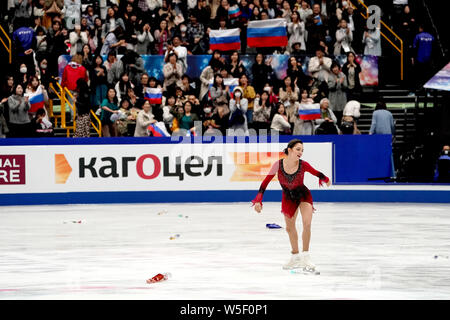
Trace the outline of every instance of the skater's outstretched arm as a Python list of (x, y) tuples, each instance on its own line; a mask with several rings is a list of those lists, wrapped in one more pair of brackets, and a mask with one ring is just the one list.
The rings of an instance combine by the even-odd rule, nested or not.
[(304, 166), (305, 171), (306, 171), (319, 178), (319, 183), (321, 187), (323, 184), (324, 183), (328, 186), (332, 185), (330, 179), (323, 174), (323, 173), (316, 170), (307, 162), (306, 161), (302, 161), (302, 165)]
[(272, 166), (268, 174), (264, 180), (263, 181), (260, 187), (257, 195), (252, 201), (253, 205), (255, 206), (255, 210), (259, 213), (262, 209), (262, 203), (263, 195), (268, 185), (278, 171), (279, 165), (279, 161), (276, 161)]

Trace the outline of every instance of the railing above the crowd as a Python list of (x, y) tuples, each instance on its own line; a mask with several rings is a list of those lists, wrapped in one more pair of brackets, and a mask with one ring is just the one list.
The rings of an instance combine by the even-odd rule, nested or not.
[[(387, 26), (385, 22), (380, 19), (380, 25), (381, 25), (400, 42), (400, 47), (398, 47), (394, 42), (395, 40), (393, 41), (387, 37), (385, 33), (383, 33), (380, 29), (380, 34), (391, 44), (393, 48), (397, 50), (400, 54), (400, 79), (403, 80), (404, 68), (404, 63), (403, 59), (404, 55), (404, 51), (403, 40), (388, 26)], [(357, 0), (357, 2), (363, 6), (366, 10), (366, 15), (362, 12), (359, 13), (365, 18), (363, 19), (368, 19), (369, 17), (369, 9), (365, 3), (361, 0)], [(355, 8), (358, 8), (350, 1), (349, 1), (351, 5)]]
[[(55, 82), (56, 86), (52, 83), (49, 84), (50, 89), (54, 92), (60, 101), (61, 108), (60, 109), (60, 114), (55, 114), (53, 108), (54, 104), (53, 99), (50, 99), (50, 117), (54, 118), (55, 124), (55, 128), (58, 124), (58, 120), (60, 118), (61, 128), (66, 129), (66, 134), (69, 138), (71, 129), (74, 132), (76, 128), (76, 107), (75, 100), (71, 92), (65, 87), (63, 88), (56, 80)], [(91, 110), (90, 113), (94, 120), (90, 122), (92, 126), (97, 133), (100, 138), (102, 135), (102, 127), (101, 122), (97, 115)], [(72, 119), (73, 125), (69, 126), (67, 125), (66, 116), (66, 104), (72, 109), (73, 113), (73, 117)], [(65, 97), (70, 96), (72, 102), (68, 101), (70, 100)]]
[[(1, 42), (8, 53), (9, 57), (9, 64), (13, 63), (12, 62), (12, 48), (11, 39), (8, 34), (0, 24), (0, 42)], [(6, 44), (7, 41), (8, 44)], [(6, 42), (5, 41), (6, 39)]]

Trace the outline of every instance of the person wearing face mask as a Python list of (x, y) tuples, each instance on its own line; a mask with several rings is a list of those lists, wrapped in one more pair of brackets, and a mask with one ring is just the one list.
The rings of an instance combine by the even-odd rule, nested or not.
[(20, 64), (18, 71), (16, 74), (15, 81), (15, 83), (23, 85), (21, 86), (25, 88), (28, 82), (28, 79), (31, 75), (28, 70), (27, 66), (25, 63), (21, 63), (23, 64)]
[(215, 121), (213, 115), (212, 109), (210, 105), (206, 105), (204, 109), (203, 110), (202, 121), (203, 131), (203, 135), (208, 135), (212, 134), (215, 130)]
[(48, 66), (48, 62), (46, 58), (42, 58), (42, 60), (38, 60), (39, 70), (39, 79), (42, 85), (46, 88), (48, 88), (52, 78), (51, 79), (51, 74), (49, 73)]
[(248, 136), (249, 134), (247, 121), (247, 117), (246, 115), (248, 107), (248, 100), (245, 98), (243, 98), (243, 90), (239, 87), (235, 87), (233, 91), (233, 97), (234, 98), (230, 99), (229, 106), (230, 110), (229, 125), (228, 135), (235, 136)]

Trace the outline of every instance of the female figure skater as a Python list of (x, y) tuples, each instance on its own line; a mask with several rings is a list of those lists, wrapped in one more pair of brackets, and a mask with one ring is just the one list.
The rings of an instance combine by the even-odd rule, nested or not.
[[(286, 228), (292, 249), (292, 255), (290, 261), (282, 267), (288, 269), (301, 268), (305, 271), (311, 272), (315, 272), (315, 266), (311, 261), (309, 254), (309, 246), (311, 234), (311, 225), (313, 210), (313, 200), (310, 191), (303, 183), (305, 171), (318, 177), (320, 186), (325, 182), (329, 187), (331, 184), (329, 178), (322, 173), (316, 170), (308, 163), (300, 159), (303, 153), (303, 143), (300, 139), (295, 139), (290, 141), (284, 151), (287, 157), (274, 163), (269, 173), (261, 184), (258, 194), (252, 202), (256, 211), (260, 213), (262, 209), (262, 204), (263, 194), (267, 186), (274, 176), (278, 173), (278, 179), (282, 188), (282, 212), (285, 216)], [(303, 252), (299, 254), (298, 237), (296, 226), (296, 220), (299, 207), (302, 217), (303, 231), (302, 235), (303, 245)]]

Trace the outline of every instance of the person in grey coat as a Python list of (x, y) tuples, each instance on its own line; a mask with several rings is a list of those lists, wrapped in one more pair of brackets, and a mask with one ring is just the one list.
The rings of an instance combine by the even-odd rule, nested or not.
[(392, 113), (388, 111), (385, 103), (381, 101), (376, 104), (375, 112), (373, 112), (371, 125), (370, 129), (369, 134), (390, 134), (395, 135), (395, 125)]
[(152, 53), (151, 50), (151, 44), (153, 43), (154, 39), (151, 32), (151, 28), (149, 23), (145, 23), (142, 28), (137, 34), (137, 39), (136, 52), (140, 55), (148, 55)]
[(332, 109), (337, 118), (339, 124), (340, 122), (344, 108), (347, 102), (346, 92), (345, 91), (348, 86), (347, 79), (345, 75), (341, 70), (339, 64), (333, 63), (331, 67), (332, 72), (328, 80), (329, 96), (328, 96), (330, 103), (330, 109)]
[(9, 123), (10, 137), (27, 137), (31, 136), (31, 121), (27, 111), (30, 109), (30, 104), (28, 100), (28, 97), (24, 97), (24, 89), (21, 84), (17, 84), (13, 91), (15, 93), (8, 98), (9, 114)]
[(380, 30), (380, 26), (375, 27), (377, 28), (370, 29), (364, 32), (363, 39), (363, 44), (365, 44), (364, 53), (364, 55), (370, 55), (381, 56), (381, 45)]

